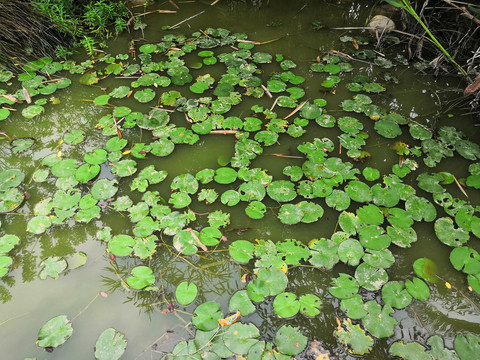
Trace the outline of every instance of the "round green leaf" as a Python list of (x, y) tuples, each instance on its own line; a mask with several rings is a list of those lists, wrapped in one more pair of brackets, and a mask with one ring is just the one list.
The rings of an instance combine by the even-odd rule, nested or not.
[(266, 211), (266, 206), (261, 202), (257, 201), (254, 201), (250, 202), (245, 210), (245, 213), (251, 218), (255, 219), (259, 219), (263, 218)]
[(44, 112), (44, 107), (39, 105), (30, 105), (28, 106), (22, 110), (22, 115), (26, 118), (32, 118), (37, 116)]
[(292, 317), (298, 313), (300, 309), (300, 304), (298, 300), (296, 295), (292, 293), (286, 292), (287, 293), (282, 293), (276, 296), (273, 303), (273, 307), (274, 311), (279, 317), (283, 318), (287, 318)]
[(277, 332), (275, 338), (275, 342), (279, 351), (284, 354), (293, 356), (297, 355), (303, 351), (306, 347), (308, 340), (308, 338), (301, 333), (298, 327), (294, 327), (287, 325), (283, 325)]
[(193, 283), (189, 283), (185, 281), (184, 281), (177, 286), (175, 294), (178, 303), (185, 306), (190, 304), (194, 301), (197, 296), (198, 292), (197, 286)]
[(419, 258), (414, 262), (413, 267), (414, 270), (417, 275), (423, 279), (429, 282), (434, 283), (438, 282), (438, 279), (436, 275), (437, 267), (436, 269), (436, 264), (431, 260), (427, 258)]
[(155, 281), (155, 277), (153, 273), (152, 269), (146, 266), (137, 266), (131, 270), (131, 276), (126, 279), (127, 283), (131, 288), (141, 290), (148, 286), (152, 285)]
[(148, 89), (144, 89), (136, 92), (135, 91), (134, 98), (141, 103), (147, 103), (153, 100), (154, 99), (156, 95), (155, 91), (150, 88), (146, 88)]
[(364, 330), (358, 325), (353, 325), (350, 318), (348, 318), (343, 320), (343, 326), (339, 325), (335, 331), (334, 334), (338, 339), (339, 342), (346, 347), (349, 352), (358, 355), (363, 355), (370, 352), (374, 343), (373, 338), (366, 334)]
[(411, 296), (418, 300), (422, 301), (426, 301), (430, 296), (430, 291), (427, 284), (422, 280), (418, 278), (414, 278), (413, 280), (407, 280), (405, 283), (406, 290), (408, 291)]
[(123, 354), (127, 346), (127, 342), (124, 338), (124, 334), (117, 331), (113, 328), (109, 328), (102, 332), (102, 333), (97, 340), (95, 346), (95, 358), (98, 360), (116, 360), (120, 358)]
[(61, 345), (72, 335), (73, 331), (71, 324), (66, 315), (60, 315), (51, 319), (45, 323), (39, 331), (38, 336), (37, 345), (45, 348), (50, 347), (57, 347)]
[(133, 252), (133, 246), (135, 245), (135, 241), (130, 235), (120, 234), (113, 237), (108, 243), (108, 248), (111, 253), (117, 256), (127, 256)]
[(0, 238), (0, 254), (3, 254), (7, 253), (15, 247), (20, 241), (20, 239), (15, 235), (10, 234), (6, 234), (1, 237)]
[(98, 106), (102, 106), (107, 105), (110, 99), (110, 95), (100, 95), (95, 98), (93, 102), (94, 102), (94, 104)]
[(412, 297), (409, 292), (405, 289), (403, 284), (397, 281), (390, 281), (383, 286), (381, 292), (384, 303), (389, 305), (393, 307), (393, 308), (402, 309), (408, 306), (412, 302)]
[(304, 213), (301, 208), (297, 205), (291, 204), (283, 204), (280, 208), (278, 215), (279, 220), (284, 224), (291, 225), (299, 223), (304, 217)]
[(192, 319), (192, 323), (197, 329), (205, 331), (209, 331), (217, 328), (218, 324), (218, 319), (223, 318), (223, 314), (218, 304), (214, 302), (205, 302), (197, 307), (194, 312)]
[(234, 182), (237, 178), (237, 171), (231, 168), (226, 167), (222, 167), (215, 170), (215, 175), (214, 179), (217, 183), (222, 184), (229, 184)]
[(36, 216), (29, 220), (27, 224), (27, 228), (26, 230), (34, 234), (41, 234), (45, 232), (51, 225), (51, 220), (49, 216), (41, 215), (37, 216)]
[(350, 181), (346, 187), (345, 186), (345, 191), (349, 196), (351, 199), (357, 202), (370, 202), (372, 199), (372, 193), (370, 187), (364, 183), (359, 181)]
[(434, 228), (437, 236), (440, 241), (449, 246), (456, 247), (460, 246), (465, 243), (469, 240), (469, 233), (461, 228), (455, 228), (454, 223), (452, 219), (448, 217), (443, 217), (436, 220)]
[(54, 279), (58, 278), (60, 273), (64, 271), (67, 267), (67, 263), (64, 258), (58, 257), (49, 257), (40, 263), (43, 267), (38, 277), (43, 280), (49, 276)]
[(364, 309), (364, 303), (360, 294), (356, 294), (348, 299), (342, 299), (340, 303), (341, 310), (345, 312), (348, 317), (354, 319), (360, 319), (364, 317), (368, 312)]
[(338, 277), (332, 279), (332, 286), (328, 290), (330, 294), (340, 299), (347, 299), (352, 297), (358, 292), (359, 286), (356, 279), (349, 275), (348, 274), (340, 273)]
[(366, 289), (370, 291), (376, 291), (381, 289), (383, 285), (387, 283), (388, 279), (388, 274), (384, 269), (380, 268), (376, 268), (369, 265), (365, 263), (361, 263), (356, 269), (355, 273), (355, 277), (359, 285)]
[(230, 206), (234, 206), (238, 204), (240, 201), (240, 194), (236, 191), (231, 189), (226, 191), (221, 195), (221, 202), (226, 205)]
[(259, 341), (256, 338), (260, 336), (258, 328), (253, 324), (245, 324), (237, 322), (227, 328), (224, 332), (223, 338), (225, 345), (228, 349), (234, 353), (239, 355), (243, 355), (247, 354), (251, 347)]
[(10, 188), (14, 188), (20, 185), (24, 179), (25, 178), (25, 174), (20, 170), (16, 169), (7, 169), (9, 170), (2, 171), (0, 174), (0, 191), (5, 191)]
[(339, 244), (338, 249), (338, 256), (340, 260), (346, 264), (353, 266), (357, 266), (364, 255), (364, 251), (363, 247), (360, 242), (354, 239), (348, 239)]
[(82, 164), (76, 171), (75, 174), (75, 179), (80, 182), (82, 183), (86, 183), (93, 179), (99, 174), (101, 169), (99, 165)]
[(315, 295), (311, 294), (305, 294), (307, 295), (303, 295), (299, 298), (300, 308), (300, 312), (305, 315), (308, 316), (313, 317), (319, 314), (320, 312), (319, 308), (320, 309), (322, 305), (320, 298)]
[(324, 239), (313, 239), (309, 244), (311, 258), (308, 261), (314, 266), (320, 268), (324, 268), (330, 270), (339, 260), (337, 252), (338, 248), (338, 244), (330, 240)]
[(251, 314), (255, 311), (255, 307), (249, 298), (246, 290), (239, 290), (230, 298), (229, 305), (229, 309), (231, 312), (240, 311), (242, 316), (246, 316)]
[(107, 179), (103, 179), (99, 180), (92, 186), (91, 193), (94, 198), (100, 201), (105, 200), (111, 198), (117, 193), (118, 189), (115, 185), (116, 185), (116, 181)]
[(73, 159), (66, 159), (64, 160), (60, 160), (58, 161), (52, 166), (51, 171), (53, 175), (59, 178), (63, 177), (67, 177), (74, 176), (78, 165), (77, 161)]
[(232, 258), (237, 262), (245, 264), (249, 262), (253, 257), (254, 250), (254, 246), (251, 242), (244, 240), (237, 240), (230, 244), (229, 249), (229, 253)]

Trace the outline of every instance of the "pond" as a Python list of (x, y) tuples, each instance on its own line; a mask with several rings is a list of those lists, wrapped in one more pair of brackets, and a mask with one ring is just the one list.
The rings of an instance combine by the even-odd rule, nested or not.
[[(182, 358), (274, 358), (367, 359), (408, 358), (454, 358), (453, 346), (462, 360), (479, 351), (480, 233), (479, 205), (480, 171), (479, 128), (461, 105), (462, 82), (455, 77), (432, 78), (419, 70), (425, 63), (409, 63), (392, 33), (379, 41), (370, 33), (332, 28), (363, 27), (371, 9), (368, 1), (278, 1), (251, 6), (240, 1), (221, 1), (211, 7), (208, 1), (176, 1), (179, 10), (166, 0), (144, 10), (173, 10), (177, 13), (150, 13), (140, 18), (137, 31), (108, 40), (108, 53), (98, 53), (93, 61), (83, 53), (61, 63), (46, 58), (33, 62), (15, 79), (3, 71), (0, 152), (1, 228), (0, 333), (3, 353), (9, 358), (63, 359), (108, 358), (141, 359)], [(242, 313), (235, 324), (220, 327), (217, 319), (237, 314)], [(44, 326), (50, 319), (63, 315), (49, 328)]]

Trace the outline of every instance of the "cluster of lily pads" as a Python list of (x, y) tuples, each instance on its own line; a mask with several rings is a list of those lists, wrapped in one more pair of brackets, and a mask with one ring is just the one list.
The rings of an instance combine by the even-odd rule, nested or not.
[[(404, 281), (390, 280), (388, 270), (395, 262), (394, 247), (409, 248), (417, 239), (414, 222), (434, 222), (435, 232), (442, 243), (453, 248), (450, 259), (453, 266), (466, 274), (469, 287), (480, 294), (480, 254), (467, 244), (471, 233), (480, 238), (478, 208), (447, 193), (447, 185), (480, 189), (480, 163), (470, 164), (468, 177), (462, 180), (447, 172), (423, 173), (417, 176), (418, 188), (432, 194), (431, 201), (401, 179), (420, 168), (416, 160), (422, 158), (425, 166), (434, 167), (444, 158), (457, 154), (473, 162), (480, 159), (480, 147), (455, 128), (446, 125), (436, 132), (402, 115), (384, 110), (368, 95), (384, 92), (386, 88), (362, 74), (351, 77), (347, 89), (358, 94), (340, 104), (343, 111), (353, 114), (336, 118), (328, 112), (326, 99), (305, 100), (304, 77), (294, 73), (297, 64), (283, 56), (253, 51), (255, 44), (244, 35), (223, 29), (207, 29), (190, 36), (167, 34), (157, 43), (139, 46), (138, 61), (129, 54), (104, 54), (92, 61), (59, 63), (45, 57), (28, 64), (17, 78), (22, 88), (14, 92), (0, 91), (0, 120), (6, 120), (17, 103), (28, 102), (21, 114), (30, 119), (45, 112), (48, 96), (72, 83), (64, 73), (81, 74), (80, 83), (93, 86), (112, 75), (124, 83), (92, 99), (92, 106), (103, 107), (108, 113), (99, 119), (96, 127), (107, 139), (81, 159), (63, 158), (61, 150), (44, 157), (30, 176), (35, 183), (55, 183), (56, 191), (35, 204), (26, 231), (39, 235), (69, 221), (88, 223), (111, 209), (129, 216), (133, 229), (115, 235), (108, 226), (98, 232), (98, 239), (107, 243), (107, 251), (118, 258), (134, 257), (146, 263), (133, 267), (121, 283), (127, 290), (156, 291), (157, 277), (148, 265), (161, 243), (172, 247), (182, 258), (221, 246), (222, 232), (230, 223), (228, 208), (241, 205), (250, 219), (262, 219), (269, 208), (284, 225), (317, 223), (324, 214), (324, 205), (339, 212), (338, 223), (341, 229), (328, 238), (312, 239), (308, 245), (293, 239), (276, 242), (238, 240), (228, 245), (231, 258), (254, 272), (251, 282), (231, 297), (228, 311), (247, 316), (255, 311), (255, 304), (273, 298), (273, 312), (282, 318), (319, 315), (322, 300), (315, 294), (296, 294), (287, 290), (289, 268), (304, 264), (330, 271), (340, 262), (352, 270), (332, 278), (328, 293), (339, 300), (344, 316), (334, 334), (349, 353), (360, 355), (370, 352), (376, 338), (393, 337), (396, 320), (391, 314), (415, 301), (426, 301), (431, 293), (427, 283), (437, 281), (427, 270), (430, 260), (422, 257), (412, 266), (418, 276)], [(274, 344), (256, 339), (261, 335), (254, 324), (242, 322), (221, 329), (217, 320), (225, 316), (216, 302), (207, 302), (197, 306), (191, 321), (197, 331), (194, 339), (180, 343), (167, 358), (224, 358), (244, 354), (250, 359), (285, 359), (303, 352), (308, 341), (299, 328), (285, 325), (277, 330)], [(168, 178), (168, 172), (157, 164), (145, 166), (143, 160), (152, 156), (162, 158), (171, 155), (176, 147), (197, 144), (202, 136), (216, 136), (227, 133), (235, 138), (233, 157), (218, 167), (177, 175), (170, 182), (171, 193), (165, 199), (155, 186)], [(316, 138), (296, 144), (303, 162), (283, 167), (284, 179), (274, 179), (266, 169), (251, 166), (255, 159), (285, 136), (299, 138), (315, 127), (339, 127), (338, 139)], [(370, 135), (365, 129), (365, 120), (374, 122), (373, 128), (382, 138), (395, 139), (407, 128), (416, 145), (397, 142), (395, 149), (402, 162), (392, 166), (392, 174), (383, 175), (376, 169), (366, 166), (362, 171), (332, 152), (336, 149), (347, 149), (346, 156), (358, 162), (371, 156), (363, 149)], [(429, 350), (417, 343), (395, 342), (389, 353), (405, 358), (434, 358), (443, 353), (465, 360), (480, 347), (478, 337), (469, 334), (456, 336), (455, 353), (443, 347), (443, 340), (435, 335), (428, 340)], [(337, 87), (354, 68), (346, 58), (330, 53), (312, 64), (310, 76), (318, 77), (325, 92)], [(0, 172), (0, 212), (8, 213), (22, 206), (25, 173), (17, 168)], [(67, 317), (62, 315), (47, 322), (39, 334), (39, 346), (56, 348), (69, 338), (73, 330)], [(72, 262), (56, 257), (44, 259), (40, 278), (57, 277), (70, 264), (83, 264), (86, 259), (80, 252)], [(7, 254), (20, 241), (16, 235), (5, 234), (0, 240), (0, 274), (5, 276), (13, 260)], [(196, 299), (197, 290), (194, 284), (181, 283), (175, 295), (179, 306), (188, 306)], [(351, 50), (350, 54), (388, 68), (392, 63), (368, 49)], [(82, 129), (70, 129), (57, 146), (74, 147), (88, 136)], [(246, 117), (234, 111), (244, 98), (271, 100), (272, 107), (253, 105)], [(123, 335), (110, 328), (100, 338), (118, 344), (112, 352), (121, 356), (126, 345)], [(195, 207), (200, 201), (212, 207), (205, 227), (197, 226)], [(34, 139), (13, 139), (10, 151), (18, 155), (35, 145)], [(128, 137), (138, 128), (152, 133), (145, 142), (132, 143)], [(141, 196), (117, 195), (120, 183), (126, 183)], [(150, 108), (144, 112), (134, 111), (127, 104), (134, 101)], [(12, 73), (1, 71), (0, 81), (11, 82)], [(276, 67), (266, 79), (263, 66)], [(437, 218), (437, 207), (449, 215)], [(101, 165), (108, 167), (108, 175), (101, 174)], [(221, 67), (224, 72), (217, 78), (214, 74)], [(354, 39), (345, 37), (341, 41), (350, 42)]]

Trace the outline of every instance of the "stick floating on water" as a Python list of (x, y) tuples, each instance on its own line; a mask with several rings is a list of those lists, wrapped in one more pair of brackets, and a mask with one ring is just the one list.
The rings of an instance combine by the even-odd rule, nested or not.
[(204, 10), (178, 23), (169, 27), (168, 30), (173, 29), (186, 22), (204, 13), (206, 11)]

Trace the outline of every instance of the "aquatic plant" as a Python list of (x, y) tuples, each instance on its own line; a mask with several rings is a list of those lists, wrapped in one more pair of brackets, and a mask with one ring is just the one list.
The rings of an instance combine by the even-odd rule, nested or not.
[[(101, 92), (92, 86), (91, 109), (101, 110), (95, 129), (105, 139), (83, 155), (62, 155), (87, 139), (87, 129), (69, 129), (47, 156), (35, 162), (35, 170), (6, 169), (0, 173), (0, 211), (11, 214), (25, 203), (25, 175), (30, 183), (51, 183), (54, 191), (32, 205), (26, 216), (26, 232), (39, 236), (69, 222), (90, 223), (112, 210), (130, 220), (129, 228), (121, 231), (105, 226), (97, 232), (97, 240), (104, 242), (113, 279), (104, 280), (115, 289), (122, 289), (132, 298), (144, 296), (166, 311), (191, 310), (187, 318), (196, 329), (195, 335), (177, 345), (167, 358), (226, 358), (236, 355), (252, 358), (290, 358), (305, 351), (309, 340), (302, 327), (292, 325), (296, 318), (318, 318), (325, 304), (337, 303), (339, 321), (331, 329), (344, 351), (360, 356), (371, 352), (376, 339), (393, 338), (397, 324), (395, 312), (426, 301), (439, 283), (432, 259), (419, 257), (406, 279), (393, 279), (392, 271), (399, 248), (408, 248), (418, 241), (415, 223), (431, 223), (440, 245), (451, 247), (450, 260), (475, 293), (480, 293), (480, 258), (470, 242), (471, 236), (480, 237), (480, 219), (474, 204), (455, 198), (446, 190), (459, 189), (474, 193), (479, 187), (480, 147), (452, 126), (442, 126), (435, 132), (403, 115), (377, 105), (378, 95), (387, 90), (377, 77), (352, 73), (354, 68), (343, 54), (330, 53), (311, 63), (309, 76), (316, 78), (327, 94), (345, 84), (351, 97), (340, 103), (341, 115), (337, 116), (324, 98), (307, 99), (306, 74), (298, 75), (295, 61), (257, 50), (246, 34), (211, 28), (190, 35), (166, 34), (158, 42), (139, 45), (138, 62), (127, 54), (103, 54), (80, 63), (69, 61), (60, 63), (45, 57), (26, 64), (24, 72), (18, 75), (18, 91), (6, 84), (0, 100), (29, 119), (37, 119), (52, 110), (47, 98), (71, 84), (68, 73), (81, 74), (80, 83), (84, 86), (100, 85), (105, 78), (119, 76), (119, 82)], [(213, 263), (218, 251), (222, 257), (227, 252), (246, 282), (229, 298), (228, 311), (217, 302), (204, 300), (201, 287), (178, 271), (174, 293), (167, 291), (162, 271), (178, 259), (195, 267), (194, 261), (204, 258)], [(224, 243), (231, 219), (231, 207), (240, 207), (253, 222), (270, 215), (281, 227), (320, 223), (327, 209), (338, 218), (337, 225), (328, 238), (313, 235), (308, 244), (295, 239), (243, 239)], [(179, 147), (192, 147), (209, 136), (232, 136), (232, 156), (209, 167), (169, 174), (160, 161), (149, 163), (146, 159), (163, 159), (174, 155)], [(361, 165), (368, 155), (365, 149), (371, 138), (395, 141), (409, 132), (413, 146), (399, 145), (390, 150), (395, 160), (389, 172)], [(39, 331), (38, 344), (43, 347), (60, 347), (73, 333), (74, 320), (62, 314), (48, 321)], [(437, 352), (454, 353), (433, 335), (428, 349), (417, 343), (393, 342), (389, 353), (405, 357), (412, 352), (431, 359)], [(126, 345), (123, 335), (110, 327), (98, 339), (95, 351), (97, 358), (121, 356)], [(86, 259), (80, 254), (70, 258), (52, 256), (41, 259), (40, 278), (57, 277)], [(456, 154), (471, 162), (468, 178), (457, 180), (451, 172), (435, 172), (436, 164)], [(290, 277), (307, 268), (329, 283), (325, 289), (296, 290)], [(272, 328), (273, 338), (259, 340), (262, 331), (247, 317), (271, 305), (270, 317), (283, 319)], [(9, 253), (18, 245), (18, 236), (5, 233), (0, 240), (0, 274), (7, 275), (13, 261)], [(453, 348), (462, 360), (477, 345), (479, 336), (458, 334)], [(265, 155), (286, 159), (280, 175), (270, 175), (267, 169), (255, 166), (255, 160)], [(37, 142), (22, 138), (12, 139), (11, 151), (20, 156), (28, 154)], [(352, 46), (351, 51), (374, 60), (376, 66), (391, 67), (389, 60), (372, 52)], [(278, 141), (289, 136), (296, 141), (289, 155), (272, 152)], [(336, 127), (339, 133), (329, 139), (308, 131)], [(231, 110), (247, 98), (252, 105), (241, 115)], [(154, 260), (165, 253), (173, 259), (159, 265)], [(219, 324), (232, 314), (238, 321), (223, 327)], [(0, 79), (10, 83), (14, 74), (3, 70)], [(1, 109), (0, 117), (7, 122), (11, 115), (10, 109)], [(146, 135), (139, 141), (131, 141), (134, 130)], [(130, 187), (128, 193), (119, 188), (122, 183)], [(204, 214), (195, 210), (201, 207), (208, 209)], [(402, 180), (409, 176), (413, 186)], [(402, 164), (397, 163), (397, 155), (402, 155)], [(50, 81), (45, 74), (57, 76)], [(109, 176), (100, 173), (103, 166)]]

